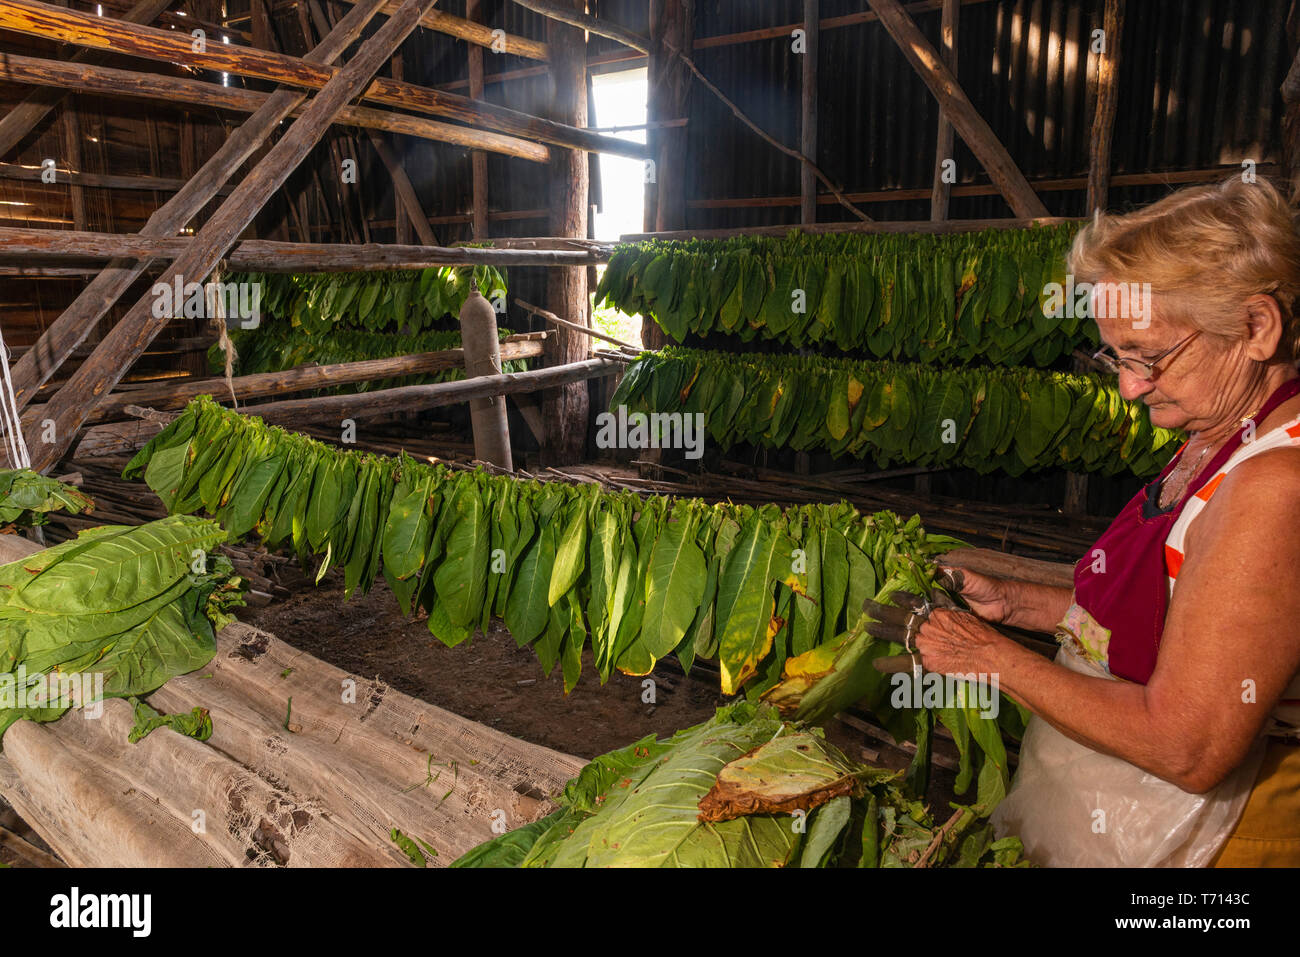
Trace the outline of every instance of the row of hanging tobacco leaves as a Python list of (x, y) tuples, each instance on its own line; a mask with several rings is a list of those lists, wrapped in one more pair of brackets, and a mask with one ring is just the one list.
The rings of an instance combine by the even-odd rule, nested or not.
[[(567, 689), (577, 682), (583, 645), (589, 636), (602, 681), (614, 671), (648, 675), (657, 660), (675, 652), (687, 668), (697, 655), (720, 660), (724, 693), (734, 693), (757, 675), (774, 685), (785, 657), (802, 653), (852, 628), (866, 600), (898, 583), (928, 592), (927, 557), (960, 544), (951, 538), (926, 535), (916, 517), (905, 523), (889, 512), (865, 517), (848, 505), (761, 508), (608, 492), (596, 486), (525, 481), (334, 448), (221, 407), (201, 396), (159, 434), (126, 466), (125, 478), (143, 477), (173, 514), (207, 510), (236, 540), (256, 531), (270, 548), (290, 542), (300, 556), (323, 555), (318, 576), (334, 566), (344, 569), (346, 595), (369, 587), (381, 570), (406, 612), (418, 606), (428, 611), (430, 632), (450, 646), (460, 644), (497, 614), (522, 646), (532, 643), (547, 670), (561, 662)], [(821, 594), (810, 593), (807, 572), (794, 570), (794, 549), (816, 541)]]
[(487, 297), (504, 296), (508, 289), (505, 276), (491, 266), (450, 266), (400, 271), (293, 274), (287, 273), (226, 273), (223, 282), (259, 284), (261, 291), (260, 310), (276, 321), (285, 321), (309, 334), (320, 335), (340, 327), (372, 331), (395, 330), (421, 332), (446, 319), (456, 319), (471, 290), (471, 280), (476, 280), (481, 293)]
[(1009, 775), (998, 727), (1019, 735), (1025, 715), (1006, 698), (998, 718), (892, 706), (887, 679), (869, 666), (874, 657), (898, 653), (902, 646), (872, 637), (863, 608), (868, 600), (886, 601), (900, 589), (924, 596), (936, 587), (932, 557), (963, 543), (924, 532), (917, 515), (906, 521), (887, 511), (865, 516), (848, 504), (756, 507), (605, 491), (597, 486), (528, 481), (331, 447), (221, 407), (206, 396), (195, 400), (126, 466), (124, 478), (143, 477), (172, 514), (205, 511), (225, 527), (232, 541), (255, 532), (268, 547), (291, 546), (304, 564), (319, 555), (318, 582), (331, 567), (343, 569), (345, 599), (383, 575), (406, 615), (422, 608), (431, 634), (453, 647), (500, 617), (520, 647), (531, 645), (548, 675), (559, 663), (566, 692), (577, 685), (588, 641), (602, 683), (615, 671), (646, 676), (670, 653), (689, 671), (697, 658), (717, 660), (724, 694), (765, 695), (798, 720), (821, 721), (860, 699), (897, 738), (920, 738), (913, 776), (923, 783), (928, 767), (928, 731), (935, 716), (952, 730), (962, 756), (962, 788), (978, 773), (980, 804), (990, 809), (1004, 792)]
[[(405, 334), (337, 329), (326, 335), (312, 334), (285, 324), (270, 324), (254, 330), (231, 330), (230, 338), (237, 355), (232, 371), (237, 375), (283, 371), (311, 363), (322, 365), (388, 358), (461, 348), (460, 331), (444, 330)], [(440, 371), (351, 384), (335, 391), (362, 392), (410, 385), (461, 380), (465, 369), (458, 367)], [(217, 374), (224, 370), (225, 355), (219, 344), (214, 344), (208, 351), (209, 366)], [(505, 360), (501, 365), (504, 373), (525, 371), (529, 368), (528, 359)], [(502, 341), (514, 333), (502, 328), (498, 335)]]
[(1058, 318), (1044, 314), (1045, 285), (1065, 281), (1063, 260), (1078, 226), (1068, 225), (942, 235), (866, 234), (811, 235), (795, 232), (785, 238), (737, 237), (724, 240), (654, 241), (617, 247), (596, 291), (596, 303), (607, 302), (625, 313), (650, 317), (678, 344), (689, 335), (732, 334), (747, 342), (759, 337), (798, 347), (827, 345), (884, 358), (951, 364), (979, 361), (995, 365), (1035, 364), (1044, 367), (1088, 341), (1096, 342), (1096, 331), (1078, 309)]
[(645, 353), (630, 366), (610, 404), (645, 413), (702, 413), (709, 436), (724, 448), (740, 443), (870, 457), (881, 468), (897, 463), (971, 468), (983, 473), (1001, 469), (1011, 475), (1052, 466), (1111, 475), (1128, 470), (1141, 477), (1159, 472), (1177, 447), (1178, 432), (1152, 426), (1142, 404), (1123, 401), (1116, 384), (1093, 374), (1071, 374), (1024, 368), (937, 368), (916, 364), (768, 354), (739, 355), (671, 346), (656, 353)]

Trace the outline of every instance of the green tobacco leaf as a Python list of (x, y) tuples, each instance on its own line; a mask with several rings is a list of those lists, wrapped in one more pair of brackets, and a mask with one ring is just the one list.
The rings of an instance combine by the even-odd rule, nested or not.
[(759, 662), (766, 656), (779, 625), (774, 620), (775, 601), (774, 590), (776, 583), (794, 581), (790, 569), (792, 546), (786, 535), (771, 530), (755, 516), (744, 526), (720, 576), (718, 597), (719, 661), (721, 669), (723, 694), (735, 694), (742, 684), (756, 673)]
[(704, 556), (695, 541), (695, 524), (683, 510), (677, 521), (668, 522), (651, 551), (647, 583), (645, 620), (642, 630), (642, 641), (647, 652), (655, 659), (663, 658), (678, 646), (695, 617), (705, 590), (707, 571)]

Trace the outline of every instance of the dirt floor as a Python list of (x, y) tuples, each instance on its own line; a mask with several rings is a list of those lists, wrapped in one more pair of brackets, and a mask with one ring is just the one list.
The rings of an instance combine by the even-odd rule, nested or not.
[(341, 575), (330, 574), (317, 588), (294, 567), (285, 566), (280, 580), (293, 594), (259, 609), (241, 609), (240, 619), (271, 632), (293, 646), (365, 678), (379, 678), (403, 692), (519, 738), (587, 758), (627, 745), (651, 733), (662, 735), (707, 719), (725, 700), (714, 686), (662, 670), (654, 675), (653, 704), (642, 679), (615, 674), (602, 688), (588, 648), (579, 685), (566, 697), (558, 667), (547, 677), (531, 648), (518, 649), (512, 636), (496, 621), (489, 632), (451, 650), (430, 634), (423, 619), (403, 619), (397, 602), (381, 578), (368, 594), (343, 602)]

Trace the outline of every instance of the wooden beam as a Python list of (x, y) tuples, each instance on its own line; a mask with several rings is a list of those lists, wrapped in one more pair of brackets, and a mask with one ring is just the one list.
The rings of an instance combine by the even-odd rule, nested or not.
[[(46, 115), (64, 99), (67, 91), (43, 88), (32, 92), (20, 103), (14, 106), (0, 121), (0, 157), (7, 155), (37, 126)], [(144, 24), (152, 23), (170, 4), (172, 0), (141, 0), (123, 15), (123, 21)], [(106, 53), (89, 50), (78, 50), (69, 57), (69, 63), (95, 64), (105, 61), (108, 57)], [(0, 58), (1, 69), (5, 58)]]
[(560, 366), (509, 374), (483, 376), (452, 382), (400, 387), (357, 394), (283, 400), (238, 408), (242, 414), (259, 416), (269, 422), (286, 426), (315, 421), (340, 421), (346, 418), (361, 420), (402, 412), (412, 412), (464, 403), (473, 399), (557, 389), (592, 379), (616, 374), (625, 368), (624, 363), (596, 358)]
[[(443, 34), (453, 36), (479, 48), (497, 48), (504, 44), (504, 54), (542, 61), (549, 60), (549, 51), (546, 43), (511, 34), (494, 35), (494, 30), (475, 19), (471, 13), (466, 19), (437, 10), (432, 10), (421, 20), (421, 26)], [(382, 13), (389, 14), (398, 7), (397, 0), (388, 0)], [(342, 0), (350, 4), (357, 0)]]
[[(354, 57), (334, 74), (301, 115), (200, 230), (189, 249), (164, 272), (161, 282), (169, 284), (203, 281), (225, 255), (264, 204), (319, 141), (338, 111), (363, 89), (401, 42), (416, 28), (420, 17), (436, 0), (405, 0), (400, 10), (364, 42)], [(51, 468), (71, 446), (79, 429), (101, 396), (107, 395), (171, 317), (154, 315), (154, 295), (147, 294), (106, 334), (92, 354), (47, 405), (45, 418), (54, 423), (54, 442), (37, 444), (33, 453), (33, 467), (41, 471)]]
[(1118, 101), (1119, 62), (1124, 18), (1124, 0), (1106, 0), (1103, 20), (1104, 52), (1100, 55), (1097, 72), (1096, 105), (1091, 133), (1087, 204), (1089, 213), (1099, 209), (1104, 211), (1107, 207), (1110, 183), (1111, 146)]
[[(33, 349), (12, 367), (12, 381), (20, 411), (31, 402), (38, 389), (51, 377), (76, 346), (80, 345), (112, 306), (142, 274), (147, 264), (114, 259), (41, 335)], [(194, 178), (149, 217), (140, 233), (147, 238), (173, 237), (195, 217), (291, 111), (306, 97), (295, 90), (281, 90), (267, 96), (250, 118), (205, 162)], [(360, 33), (381, 0), (365, 0), (308, 58), (327, 64), (339, 56)]]
[[(818, 62), (819, 40), (819, 0), (804, 0), (804, 51), (801, 76), (801, 152), (816, 163), (818, 149)], [(817, 220), (817, 179), (812, 167), (804, 163), (801, 167), (801, 224), (814, 224)]]
[(942, 234), (978, 231), (986, 229), (1015, 229), (1038, 225), (1050, 226), (1085, 221), (1081, 218), (1061, 217), (1041, 217), (969, 220), (949, 220), (937, 223), (932, 221), (886, 221), (831, 223), (820, 223), (812, 226), (786, 225), (766, 227), (745, 227), (730, 229), (686, 230), (638, 234), (626, 234), (620, 237), (620, 242), (640, 242), (652, 239), (668, 240), (721, 239), (742, 236), (786, 236), (795, 231), (812, 234), (859, 233), (899, 233)]
[[(1218, 166), (1202, 169), (1114, 175), (1111, 180), (1112, 187), (1133, 186), (1173, 186), (1183, 184), (1219, 181), (1240, 170), (1240, 166)], [(686, 205), (690, 209), (764, 208), (800, 207), (801, 196), (779, 196), (689, 200)], [(928, 199), (933, 195), (930, 188), (899, 189), (898, 188), (844, 194), (853, 203), (882, 203)], [(1085, 176), (1034, 180), (1030, 182), (1035, 192), (1078, 191), (1087, 189), (1089, 179)], [(1000, 195), (998, 188), (989, 183), (952, 186), (950, 196), (961, 197)], [(1278, 164), (1262, 163), (1256, 169), (1262, 175), (1277, 175), (1280, 171)], [(835, 197), (824, 194), (819, 196), (819, 205), (830, 205), (838, 202)]]
[(565, 24), (618, 42), (643, 54), (650, 53), (650, 43), (647, 38), (608, 20), (588, 15), (584, 11), (585, 5), (578, 6), (559, 0), (514, 0), (514, 2), (553, 21)]
[(897, 0), (867, 0), (882, 24), (944, 109), (955, 128), (975, 154), (1018, 218), (1048, 217), (1048, 211), (1029, 185), (1009, 154), (966, 95), (955, 77)]
[[(554, 91), (551, 114), (559, 122), (581, 127), (588, 125), (585, 38), (580, 30), (556, 19), (547, 23)], [(588, 238), (590, 164), (584, 154), (572, 150), (556, 150), (550, 173), (550, 234), (557, 237)], [(541, 450), (544, 460), (555, 466), (579, 461), (585, 452), (590, 400), (585, 385), (576, 381), (558, 387), (543, 396), (544, 418), (551, 426)], [(551, 270), (547, 276), (547, 308), (554, 313), (587, 323), (590, 308), (586, 269)], [(547, 362), (553, 366), (563, 366), (590, 356), (589, 340), (570, 330), (559, 329), (547, 341)], [(566, 0), (568, 10), (585, 10), (585, 0)]]
[(412, 183), (401, 165), (400, 161), (381, 133), (369, 129), (368, 135), (375, 150), (393, 181), (395, 196), (401, 209), (397, 211), (397, 215), (401, 216), (401, 210), (405, 211), (407, 220), (412, 224), (421, 243), (427, 246), (438, 246), (439, 244), (420, 203)]
[[(464, 353), (460, 348), (436, 352), (354, 362), (323, 365), (306, 365), (282, 371), (233, 377), (229, 382), (223, 377), (176, 380), (113, 393), (100, 403), (87, 421), (93, 423), (123, 420), (127, 405), (141, 405), (164, 410), (181, 408), (194, 398), (206, 394), (221, 402), (228, 401), (232, 385), (238, 401), (349, 384), (439, 372), (464, 367)], [(543, 341), (536, 339), (508, 340), (500, 345), (501, 361), (513, 361), (541, 356), (544, 350)]]
[[(449, 265), (538, 266), (589, 266), (608, 262), (613, 245), (602, 244), (566, 249), (492, 248), (424, 246), (289, 243), (264, 240), (244, 240), (230, 250), (225, 259), (233, 269), (262, 272), (327, 272), (410, 270)], [(187, 254), (195, 239), (188, 237), (108, 233), (22, 227), (0, 227), (0, 262), (29, 263), (35, 260), (82, 260), (87, 261), (175, 259)]]
[[(57, 182), (68, 183), (82, 187), (146, 191), (175, 192), (184, 187), (186, 179), (140, 175), (91, 173), (62, 167), (55, 170)], [(0, 163), (0, 179), (31, 182), (41, 182), (43, 168), (10, 163)], [(223, 194), (230, 189), (222, 189)]]
[[(1103, 16), (1104, 48), (1097, 65), (1096, 76), (1095, 110), (1090, 141), (1090, 160), (1086, 200), (1088, 213), (1107, 209), (1110, 185), (1111, 145), (1118, 102), (1118, 74), (1124, 15), (1124, 0), (1106, 0)], [(1068, 515), (1084, 515), (1088, 512), (1089, 480), (1088, 475), (1070, 472), (1066, 474), (1063, 501), (1063, 512)], [(1086, 371), (1087, 364), (1076, 358), (1074, 362), (1075, 372)]]
[[(794, 30), (800, 28), (801, 24), (793, 23), (787, 25), (763, 28), (741, 32), (697, 38), (694, 45), (695, 50), (737, 45), (779, 38), (788, 39)], [(854, 13), (820, 19), (819, 28), (821, 32), (875, 22), (879, 19), (876, 13), (868, 11)], [(937, 11), (941, 9), (945, 0), (918, 0), (904, 4), (903, 9), (912, 15)], [(960, 0), (962, 7), (991, 2), (991, 0)]]
[[(234, 45), (210, 44), (204, 53), (193, 52), (190, 38), (171, 31), (133, 25), (57, 7), (34, 0), (6, 0), (0, 7), (0, 28), (163, 62), (183, 62), (187, 65), (314, 90), (322, 89), (334, 70), (295, 57)], [(645, 151), (641, 145), (448, 93), (377, 76), (361, 95), (367, 102), (452, 118), (468, 124), (568, 148), (641, 158)]]
[[(476, 241), (485, 241), (489, 236), (489, 226), (488, 211), (489, 207), (487, 154), (480, 151), (474, 151), (471, 155), (472, 235)], [(484, 98), (484, 56), (482, 46), (470, 45), (468, 53), (469, 96), (476, 101)], [(467, 0), (467, 18), (472, 21), (478, 21), (482, 19), (481, 0)]]
[[(931, 200), (931, 219), (936, 222), (947, 219), (952, 184), (945, 179), (945, 165), (953, 159), (954, 129), (941, 105), (939, 114), (936, 153)], [(943, 0), (941, 24), (941, 44), (943, 61), (955, 77), (958, 72), (958, 23), (960, 4), (959, 0)]]
[[(16, 55), (0, 56), (0, 80), (50, 85), (112, 96), (126, 96), (172, 103), (185, 103), (244, 113), (255, 113), (266, 101), (270, 94), (236, 87), (226, 87), (203, 81), (97, 66), (78, 65)], [(350, 106), (339, 112), (336, 122), (366, 129), (384, 130), (468, 148), (479, 148), (535, 162), (549, 162), (547, 146), (525, 139), (368, 107)], [(295, 107), (290, 115), (299, 115), (303, 107)]]
[[(647, 140), (655, 174), (645, 186), (644, 228), (649, 232), (682, 229), (687, 225), (686, 176), (688, 138), (684, 128), (671, 128), (654, 125), (685, 115), (694, 75), (673, 51), (690, 48), (693, 35), (694, 0), (650, 0), (649, 19), (651, 50), (648, 61)], [(647, 349), (658, 349), (666, 343), (665, 333), (651, 318), (642, 317), (641, 338)]]

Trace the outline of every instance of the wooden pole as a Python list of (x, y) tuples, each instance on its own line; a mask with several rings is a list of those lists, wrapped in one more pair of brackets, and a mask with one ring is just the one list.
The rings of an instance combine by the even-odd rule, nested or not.
[(651, 45), (647, 38), (607, 20), (585, 14), (585, 4), (576, 4), (568, 0), (514, 0), (517, 4), (542, 15), (557, 23), (565, 24), (621, 43), (644, 54), (649, 53)]
[[(472, 238), (477, 241), (485, 241), (489, 236), (488, 206), (489, 208), (487, 154), (482, 151), (473, 151), (471, 155), (472, 195)], [(470, 98), (476, 100), (482, 100), (484, 96), (484, 61), (483, 46), (471, 45), (468, 50), (468, 69)], [(481, 0), (467, 0), (467, 19), (477, 22), (482, 20)]]
[[(15, 149), (20, 141), (38, 125), (44, 117), (66, 97), (66, 90), (42, 88), (31, 92), (23, 101), (12, 108), (0, 121), (0, 158)], [(125, 21), (142, 24), (150, 24), (171, 5), (171, 0), (141, 0), (122, 16)], [(68, 60), (69, 64), (100, 64), (109, 58), (107, 53), (90, 50), (77, 50)], [(0, 75), (3, 75), (4, 58), (0, 58)]]
[[(209, 44), (203, 53), (193, 51), (190, 38), (171, 31), (138, 26), (54, 6), (34, 0), (6, 0), (0, 7), (0, 28), (169, 63), (182, 62), (191, 67), (203, 68), (315, 90), (322, 89), (334, 71), (292, 56), (231, 45)], [(453, 118), (462, 122), (567, 148), (642, 158), (645, 152), (641, 145), (448, 93), (378, 76), (360, 96), (367, 102)]]
[[(243, 113), (254, 113), (265, 103), (269, 95), (260, 91), (221, 86), (203, 81), (106, 67), (67, 63), (17, 55), (0, 56), (0, 80), (46, 85), (71, 90), (202, 106)], [(550, 162), (547, 146), (526, 139), (368, 107), (350, 106), (338, 113), (337, 122), (361, 128), (387, 131), (468, 148), (478, 148), (540, 163)], [(292, 115), (300, 114), (301, 108), (296, 106)]]
[[(147, 264), (114, 259), (40, 336), (33, 349), (12, 368), (12, 380), (20, 410), (31, 402), (40, 386), (44, 384), (143, 272)], [(281, 90), (269, 95), (251, 117), (209, 158), (192, 180), (151, 216), (140, 232), (150, 238), (173, 237), (195, 217), (288, 114), (306, 97), (296, 90)], [(307, 57), (327, 64), (342, 54), (377, 10), (380, 0), (367, 0), (342, 21), (339, 27)]]
[(516, 373), (480, 376), (462, 381), (401, 387), (358, 394), (284, 400), (242, 407), (238, 411), (244, 414), (260, 416), (267, 421), (287, 426), (310, 421), (339, 421), (344, 418), (363, 419), (464, 403), (474, 399), (556, 389), (591, 379), (618, 374), (624, 367), (621, 362), (603, 359), (587, 359), (579, 362)]
[(1104, 12), (1103, 28), (1105, 39), (1104, 51), (1099, 58), (1097, 72), (1096, 107), (1092, 126), (1087, 201), (1088, 214), (1107, 208), (1110, 178), (1111, 152), (1115, 116), (1118, 104), (1118, 74), (1124, 15), (1124, 0), (1106, 0)]
[[(651, 42), (648, 70), (647, 142), (654, 166), (646, 186), (645, 228), (649, 231), (685, 229), (687, 210), (685, 187), (688, 137), (684, 127), (663, 127), (656, 124), (680, 119), (686, 114), (694, 75), (672, 51), (689, 48), (693, 38), (694, 0), (651, 0), (649, 11)], [(642, 318), (641, 339), (647, 349), (657, 349), (665, 345), (664, 333), (651, 318)]]
[[(465, 357), (462, 348), (437, 352), (325, 365), (306, 365), (278, 372), (253, 374), (233, 377), (229, 382), (223, 377), (168, 381), (110, 394), (96, 408), (87, 422), (98, 423), (123, 419), (127, 405), (142, 405), (160, 409), (178, 409), (199, 395), (211, 395), (218, 401), (227, 401), (232, 386), (239, 401), (342, 385), (433, 373), (464, 367)], [(513, 337), (500, 344), (499, 355), (502, 362), (537, 357), (543, 353), (543, 340)]]
[[(1107, 209), (1110, 183), (1111, 145), (1118, 100), (1118, 71), (1124, 14), (1124, 0), (1106, 0), (1103, 17), (1104, 49), (1098, 60), (1096, 75), (1095, 107), (1090, 144), (1090, 161), (1086, 201), (1088, 213)], [(1068, 515), (1086, 515), (1088, 510), (1089, 478), (1087, 474), (1068, 472), (1065, 477), (1063, 512)], [(1086, 371), (1089, 365), (1076, 357), (1073, 364), (1076, 372)]]
[[(233, 269), (262, 272), (358, 272), (404, 270), (450, 265), (535, 266), (586, 266), (608, 262), (613, 246), (603, 244), (584, 247), (550, 249), (419, 246), (291, 243), (261, 240), (245, 240), (233, 248), (225, 259)], [(175, 259), (185, 254), (195, 240), (189, 237), (170, 237), (19, 227), (0, 227), (0, 260), (21, 264), (37, 259), (106, 261), (114, 259), (130, 260)]]
[[(509, 55), (544, 61), (550, 57), (546, 43), (510, 34), (502, 36), (474, 19), (472, 15), (462, 18), (437, 10), (431, 10), (421, 21), (421, 27), (461, 39), (473, 46), (492, 48), (504, 45), (504, 52)], [(397, 9), (397, 0), (388, 0), (381, 12), (387, 14)], [(357, 0), (342, 0), (350, 5)]]
[[(80, 130), (74, 102), (68, 99), (62, 110), (62, 130), (66, 160), (69, 168), (80, 171), (83, 167)], [(88, 229), (84, 187), (75, 183), (70, 183), (70, 194), (74, 228), (78, 230)]]
[[(162, 282), (169, 286), (203, 281), (235, 242), (262, 206), (317, 143), (338, 111), (360, 92), (436, 0), (405, 0), (400, 11), (389, 19), (325, 85), (302, 114), (199, 231), (188, 251), (164, 272)], [(54, 422), (54, 442), (38, 443), (33, 451), (33, 468), (50, 469), (71, 445), (79, 428), (102, 396), (108, 394), (171, 317), (154, 315), (155, 298), (151, 292), (142, 298), (103, 339), (91, 355), (46, 406), (46, 417)]]
[(1049, 226), (1082, 221), (1080, 217), (1041, 217), (1037, 218), (1001, 218), (997, 219), (928, 221), (889, 221), (822, 223), (806, 227), (800, 226), (744, 227), (726, 229), (684, 230), (637, 234), (626, 234), (620, 237), (620, 242), (637, 242), (653, 239), (673, 240), (730, 238), (737, 236), (785, 236), (796, 230), (811, 234), (860, 233), (901, 233), (944, 234), (977, 231), (987, 229), (1013, 229), (1039, 225)]
[[(586, 42), (582, 31), (554, 19), (548, 25), (548, 40), (554, 84), (553, 118), (560, 123), (581, 127), (587, 125)], [(549, 429), (541, 452), (549, 465), (565, 465), (581, 460), (585, 449), (590, 401), (585, 383), (575, 382), (557, 387), (543, 396), (543, 413)], [(553, 150), (550, 178), (551, 236), (584, 238), (588, 236), (589, 167), (586, 156), (577, 150)], [(588, 308), (586, 269), (551, 270), (547, 277), (547, 306), (554, 314), (587, 318)], [(547, 340), (547, 365), (562, 366), (587, 358), (590, 348), (587, 338), (562, 328)], [(565, 0), (570, 9), (585, 10), (585, 0)]]
[(936, 97), (959, 134), (975, 154), (1018, 218), (1046, 217), (1049, 212), (1032, 189), (1008, 152), (970, 101), (954, 75), (897, 0), (867, 0), (882, 24), (921, 78)]
[(396, 211), (399, 222), (403, 221), (403, 212), (413, 227), (421, 244), (429, 246), (439, 246), (438, 240), (420, 203), (414, 187), (396, 155), (384, 138), (383, 134), (373, 130), (368, 130), (369, 137), (376, 152), (393, 180), (394, 190), (399, 207)]
[[(801, 98), (801, 152), (816, 163), (818, 149), (818, 88), (819, 14), (819, 0), (804, 0), (804, 35), (805, 49), (802, 67)], [(817, 222), (817, 179), (812, 167), (805, 164), (801, 166), (801, 223), (807, 225)]]
[[(947, 219), (952, 184), (945, 179), (945, 166), (949, 160), (954, 161), (954, 129), (940, 105), (935, 164), (931, 200), (931, 220), (939, 222)], [(944, 0), (942, 11), (941, 30), (941, 49), (943, 61), (955, 77), (958, 71), (958, 25), (960, 0)]]

